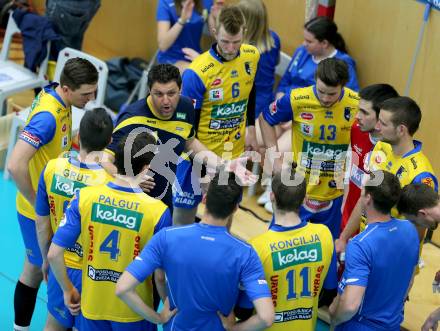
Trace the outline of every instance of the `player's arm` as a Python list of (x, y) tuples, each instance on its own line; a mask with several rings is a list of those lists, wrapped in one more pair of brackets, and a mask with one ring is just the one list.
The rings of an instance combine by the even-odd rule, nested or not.
[(55, 133), (56, 127), (55, 118), (49, 113), (43, 112), (35, 115), (21, 133), (17, 142), (14, 148), (10, 159), (7, 166), (9, 172), (16, 183), (18, 189), (23, 196), (28, 200), (31, 205), (34, 205), (35, 201), (36, 193), (33, 189), (29, 170), (29, 163), (32, 158), (39, 148), (51, 141)]
[(362, 208), (360, 202), (360, 198), (356, 204), (350, 216), (346, 226), (341, 233), (339, 237), (335, 242), (336, 253), (344, 252), (348, 241), (359, 229), (362, 215)]
[(46, 187), (44, 177), (46, 167), (44, 168), (40, 176), (37, 192), (35, 205), (35, 209), (37, 216), (36, 221), (37, 237), (40, 250), (43, 260), (42, 271), (44, 280), (47, 281), (48, 270), (49, 264), (48, 265), (47, 255), (49, 248), (50, 243), (53, 233), (50, 221), (50, 209)]
[(343, 195), (343, 200), (341, 206), (341, 212), (342, 214), (345, 207), (346, 200), (349, 192), (349, 184), (351, 172), (352, 162), (352, 158), (353, 154), (352, 152), (351, 143), (348, 147), (345, 163), (345, 167), (343, 183), (344, 194)]
[(166, 279), (164, 270), (160, 269), (156, 269), (154, 273), (154, 279), (156, 286), (157, 291), (162, 301), (164, 302), (167, 296), (166, 291)]
[(14, 148), (10, 159), (7, 166), (10, 174), (14, 180), (16, 184), (17, 188), (24, 197), (28, 200), (31, 205), (34, 205), (35, 201), (36, 194), (32, 186), (32, 184), (29, 169), (29, 163), (32, 158), (37, 151), (35, 147), (22, 140), (18, 140)]
[[(163, 230), (153, 236), (147, 245), (143, 249), (140, 256), (136, 257), (130, 265), (126, 269), (119, 279), (116, 285), (116, 295), (129, 306), (132, 310), (152, 323), (159, 324), (165, 323), (176, 313), (176, 309), (170, 312), (168, 300), (165, 300), (163, 311), (159, 314), (145, 304), (136, 291), (136, 287), (141, 283), (156, 270), (162, 268), (162, 257), (164, 249), (166, 249), (165, 234), (165, 230)], [(160, 293), (161, 297), (164, 294)]]
[(219, 313), (218, 314), (222, 322), (224, 328), (229, 331), (244, 331), (263, 330), (270, 327), (273, 323), (274, 317), (274, 309), (273, 304), (271, 298), (264, 297), (252, 301), (256, 311), (256, 314), (252, 315), (250, 318), (243, 322), (235, 323), (235, 317), (233, 313), (226, 317)]
[(51, 269), (56, 279), (63, 291), (64, 301), (65, 304), (73, 315), (79, 314), (80, 308), (80, 295), (77, 289), (75, 288), (67, 275), (67, 272), (64, 257), (64, 252), (65, 248), (70, 247), (75, 243), (81, 232), (81, 220), (78, 207), (79, 196), (79, 192), (76, 192), (75, 195), (65, 213), (64, 217), (60, 222), (59, 226), (52, 240), (47, 257), (51, 267)]
[(246, 133), (245, 150), (251, 150), (258, 151), (257, 137), (256, 135), (255, 120), (256, 98), (256, 92), (255, 83), (254, 81), (249, 97), (246, 111), (247, 113), (247, 124)]
[(193, 160), (199, 163), (204, 163), (210, 170), (216, 171), (219, 165), (223, 164), (223, 159), (218, 156), (213, 152), (208, 149), (204, 144), (194, 137), (186, 141), (185, 147), (185, 151), (190, 152), (192, 157), (193, 155)]
[(170, 308), (168, 299), (165, 299), (163, 308), (160, 314), (145, 304), (136, 291), (136, 287), (141, 283), (129, 272), (125, 271), (121, 276), (118, 281), (116, 285), (116, 295), (122, 300), (135, 312), (146, 319), (148, 321), (155, 324), (163, 324), (167, 322), (177, 312), (177, 308), (171, 311)]
[(113, 152), (106, 148), (102, 154), (102, 160), (100, 163), (101, 165), (110, 175), (115, 176), (117, 173), (117, 169), (114, 163), (115, 158)]
[(438, 324), (439, 319), (440, 321), (440, 308), (438, 308), (430, 314), (424, 323), (421, 329), (421, 331), (426, 331), (437, 330)]
[[(279, 150), (277, 142), (276, 132), (274, 126), (278, 124), (283, 122), (287, 122), (293, 119), (293, 115), (292, 108), (290, 101), (290, 95), (284, 95), (281, 99), (274, 101), (269, 107), (263, 110), (260, 116), (259, 121), (263, 139), (266, 149), (270, 149), (274, 152), (278, 152)], [(275, 167), (281, 168), (281, 159), (278, 157), (273, 157), (275, 163)]]
[(246, 320), (235, 324), (235, 318), (233, 319), (231, 314), (227, 318), (220, 313), (219, 314), (223, 324), (227, 330), (262, 330), (270, 327), (273, 323), (275, 316), (274, 308), (270, 292), (266, 282), (263, 267), (259, 258), (256, 252), (253, 248), (250, 248), (245, 259), (240, 277), (240, 284), (242, 284), (245, 290), (247, 296), (253, 303), (256, 313)]
[(364, 295), (365, 293), (365, 287), (361, 286), (351, 285), (347, 285), (342, 295), (338, 295), (333, 302), (329, 308), (329, 312), (331, 317), (331, 326), (336, 326), (351, 319), (358, 311)]

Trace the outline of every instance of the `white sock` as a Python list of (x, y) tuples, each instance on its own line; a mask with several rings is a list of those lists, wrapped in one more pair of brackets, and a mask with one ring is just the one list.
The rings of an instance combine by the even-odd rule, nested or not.
[(30, 330), (30, 326), (19, 326), (14, 323), (14, 327), (13, 330), (16, 331), (28, 331)]

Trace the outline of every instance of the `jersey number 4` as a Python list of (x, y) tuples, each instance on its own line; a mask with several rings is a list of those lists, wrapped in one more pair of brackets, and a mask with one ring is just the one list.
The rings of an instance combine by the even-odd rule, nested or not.
[[(287, 273), (286, 278), (288, 282), (288, 289), (287, 300), (297, 299), (298, 295), (297, 291), (300, 284), (297, 284), (300, 282), (296, 282), (296, 270), (292, 269)], [(311, 297), (310, 278), (310, 267), (303, 267), (299, 273), (299, 276), (302, 280), (302, 286), (300, 294), (300, 297)]]
[(120, 232), (116, 230), (113, 230), (104, 240), (101, 245), (99, 250), (103, 253), (106, 253), (110, 254), (110, 258), (113, 260), (117, 260), (119, 255), (120, 255), (120, 249), (118, 248), (119, 244)]

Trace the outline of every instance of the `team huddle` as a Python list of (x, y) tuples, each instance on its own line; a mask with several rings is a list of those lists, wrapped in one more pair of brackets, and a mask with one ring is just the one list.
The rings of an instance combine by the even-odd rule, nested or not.
[[(243, 43), (245, 19), (239, 6), (225, 6), (218, 15), (214, 30), (216, 42), (208, 51), (198, 56), (181, 75), (178, 68), (171, 64), (154, 65), (148, 76), (149, 95), (120, 112), (114, 122), (102, 107), (86, 112), (79, 126), (79, 152), (72, 152), (72, 106), (82, 107), (95, 96), (99, 72), (87, 60), (76, 58), (66, 62), (59, 82), (46, 87), (35, 99), (29, 117), (12, 154), (8, 168), (17, 185), (17, 214), (26, 249), (25, 267), (14, 292), (15, 330), (28, 330), (39, 286), (43, 279), (47, 281), (48, 311), (46, 330), (156, 330), (159, 323), (166, 330), (316, 330), (318, 306), (328, 305), (332, 327), (341, 330), (400, 330), (406, 300), (417, 268), (426, 229), (435, 227), (438, 182), (428, 159), (422, 152), (422, 143), (413, 139), (423, 114), (414, 99), (400, 96), (389, 84), (376, 84), (365, 87), (358, 92), (346, 85), (357, 85), (347, 62), (336, 57), (324, 58), (317, 66), (312, 85), (287, 89), (270, 105), (260, 106), (255, 80), (262, 56), (255, 46)], [(257, 131), (261, 133), (265, 151), (264, 169), (271, 177), (269, 197), (274, 216), (267, 231), (246, 243), (228, 232), (243, 195), (243, 186), (256, 179), (246, 168), (246, 152), (259, 153)], [(281, 154), (278, 129), (287, 123), (291, 132), (291, 151)], [(205, 206), (203, 217), (196, 223), (196, 212), (201, 201)], [(338, 258), (346, 267), (338, 276)], [(433, 316), (426, 328), (435, 323)]]

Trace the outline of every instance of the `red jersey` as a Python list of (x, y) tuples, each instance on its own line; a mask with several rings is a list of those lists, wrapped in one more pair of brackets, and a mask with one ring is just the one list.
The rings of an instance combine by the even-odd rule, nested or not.
[(360, 196), (363, 178), (367, 171), (365, 170), (369, 160), (369, 154), (373, 149), (375, 145), (375, 142), (368, 132), (362, 132), (357, 121), (356, 120), (351, 129), (351, 163), (349, 183), (349, 191), (345, 203), (342, 216), (341, 227), (342, 231), (344, 229), (353, 210)]

